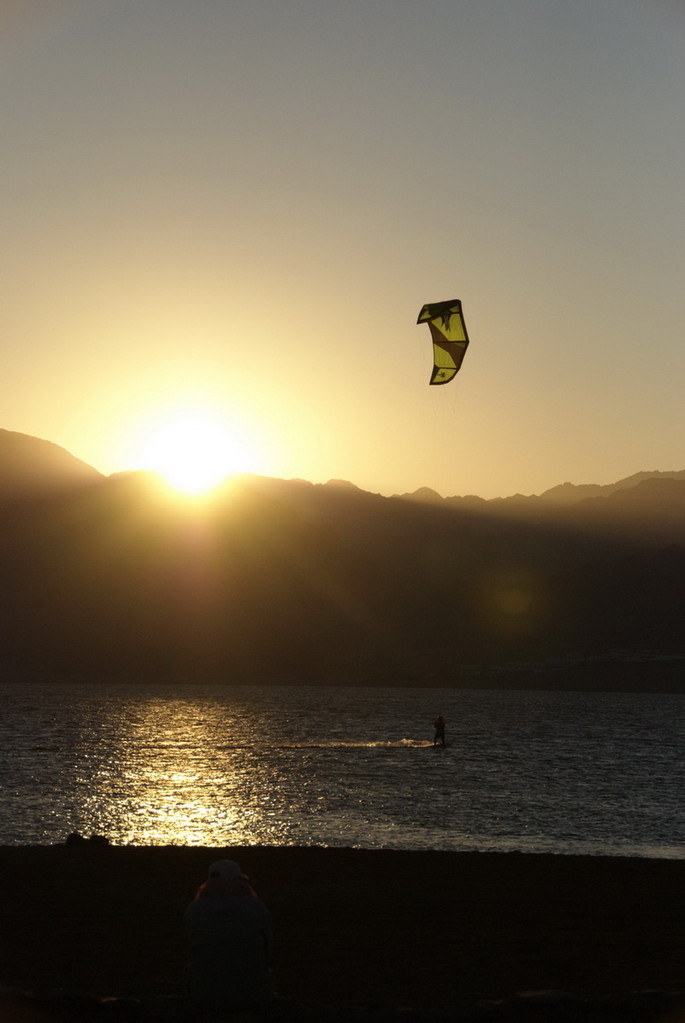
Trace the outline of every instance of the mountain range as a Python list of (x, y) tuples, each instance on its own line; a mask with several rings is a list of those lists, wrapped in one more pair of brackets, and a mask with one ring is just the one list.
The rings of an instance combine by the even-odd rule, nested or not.
[(685, 639), (681, 616), (685, 585), (685, 471), (642, 472), (609, 486), (565, 483), (540, 495), (484, 500), (473, 496), (444, 498), (429, 489), (385, 498), (339, 480), (318, 484), (245, 475), (228, 482), (204, 507), (171, 500), (151, 473), (131, 472), (106, 477), (48, 441), (0, 429), (0, 678), (60, 678), (389, 685), (507, 686), (685, 691)]

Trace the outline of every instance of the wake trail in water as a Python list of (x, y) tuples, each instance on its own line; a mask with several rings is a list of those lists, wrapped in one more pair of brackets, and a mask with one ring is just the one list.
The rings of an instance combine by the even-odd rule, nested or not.
[(433, 745), (423, 740), (403, 738), (404, 739), (382, 740), (330, 740), (315, 742), (307, 740), (276, 744), (270, 748), (277, 749), (402, 749), (417, 749), (426, 748)]

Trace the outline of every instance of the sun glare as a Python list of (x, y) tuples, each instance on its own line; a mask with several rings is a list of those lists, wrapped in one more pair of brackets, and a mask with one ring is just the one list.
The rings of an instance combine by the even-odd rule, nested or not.
[(141, 461), (143, 467), (158, 472), (173, 489), (191, 495), (204, 494), (223, 482), (226, 478), (249, 470), (249, 453), (238, 431), (219, 418), (201, 413), (184, 413), (162, 422), (150, 432), (143, 446)]

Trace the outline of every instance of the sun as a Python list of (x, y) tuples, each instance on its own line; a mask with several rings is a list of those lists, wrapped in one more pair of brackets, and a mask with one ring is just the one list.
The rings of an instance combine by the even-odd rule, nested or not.
[(142, 446), (140, 461), (142, 467), (157, 472), (173, 489), (189, 495), (205, 494), (233, 475), (249, 471), (250, 455), (248, 444), (239, 429), (217, 415), (199, 411), (172, 414), (150, 429)]

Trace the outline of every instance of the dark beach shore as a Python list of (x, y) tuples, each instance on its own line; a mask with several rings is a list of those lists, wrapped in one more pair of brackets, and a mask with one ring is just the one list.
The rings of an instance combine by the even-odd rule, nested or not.
[(273, 914), (276, 938), (274, 971), (276, 987), (284, 999), (309, 1005), (413, 1006), (436, 1010), (469, 999), (505, 999), (522, 992), (556, 989), (591, 996), (639, 990), (685, 991), (685, 861), (508, 854), (368, 851), (339, 849), (254, 847), (226, 849), (109, 847), (89, 843), (71, 846), (0, 848), (1, 958), (4, 985), (35, 991), (67, 990), (98, 998), (174, 998), (182, 995), (187, 949), (182, 915), (213, 858), (237, 858)]

